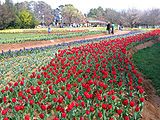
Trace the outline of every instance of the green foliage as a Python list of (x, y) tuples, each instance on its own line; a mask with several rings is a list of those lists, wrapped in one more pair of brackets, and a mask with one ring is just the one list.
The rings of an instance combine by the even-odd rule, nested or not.
[(105, 17), (105, 12), (102, 7), (100, 7), (96, 8), (90, 9), (90, 11), (87, 16), (93, 18), (100, 20), (106, 20)]
[(118, 12), (115, 10), (110, 8), (106, 8), (105, 10), (101, 7), (97, 7), (99, 8), (94, 8), (90, 9), (90, 10), (87, 16), (90, 18), (93, 18), (99, 20), (107, 21), (119, 24), (120, 22), (120, 18), (121, 20), (120, 16), (119, 12)]
[(0, 29), (13, 28), (34, 28), (36, 24), (37, 25), (38, 24), (34, 17), (34, 15), (30, 12), (26, 10), (22, 10), (20, 11), (17, 9), (16, 8), (13, 4), (11, 0), (6, 0), (5, 3), (5, 4), (0, 5), (0, 12), (1, 10), (0, 14), (1, 18), (0, 16)]
[(160, 95), (160, 74), (159, 76), (160, 70), (160, 43), (158, 43), (156, 44), (149, 48), (150, 47), (141, 50), (136, 53), (133, 55), (133, 59), (135, 64), (138, 68), (147, 78), (148, 79), (150, 79), (153, 85), (157, 91), (157, 94)]
[(34, 17), (30, 12), (26, 10), (22, 10), (19, 14), (18, 17), (19, 15), (19, 19), (17, 20), (21, 20), (17, 23), (19, 24), (20, 21), (20, 23), (21, 28), (34, 28), (36, 24), (35, 18)]
[[(36, 15), (39, 14), (37, 9), (35, 10), (37, 11), (33, 11), (26, 6), (30, 6), (31, 3), (26, 2), (22, 3), (24, 2), (18, 4), (18, 3), (14, 5), (12, 1), (10, 0), (5, 0), (5, 3), (1, 5), (0, 6), (0, 29), (5, 29), (10, 28), (8, 29), (15, 28), (34, 28), (35, 26), (39, 24), (38, 19), (41, 15), (39, 16)], [(44, 14), (46, 19), (47, 19), (46, 22), (48, 19), (47, 15), (52, 17), (51, 13), (50, 15), (47, 10), (42, 9), (43, 12), (44, 10), (44, 13), (41, 12), (41, 14)], [(48, 8), (49, 6), (43, 2), (39, 2), (42, 7), (39, 8), (40, 9), (44, 6), (50, 10), (52, 8)], [(34, 8), (38, 8), (39, 7), (34, 6)], [(50, 20), (52, 20), (51, 17)], [(37, 19), (34, 18), (36, 17)]]

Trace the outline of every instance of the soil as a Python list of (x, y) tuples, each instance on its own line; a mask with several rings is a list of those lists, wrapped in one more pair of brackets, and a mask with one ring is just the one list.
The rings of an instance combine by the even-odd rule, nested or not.
[[(150, 81), (151, 80), (146, 79), (145, 76), (142, 75), (143, 79), (143, 83), (146, 94), (145, 98), (144, 107), (142, 114), (142, 119), (140, 120), (160, 120), (160, 97), (156, 95), (156, 91), (152, 85)], [(151, 47), (154, 44), (158, 42), (160, 42), (160, 38), (159, 38), (155, 41), (150, 41), (146, 42), (143, 44), (138, 45), (129, 50), (128, 53), (129, 56), (133, 54), (139, 50), (143, 49), (147, 47)]]
[(69, 38), (59, 39), (52, 40), (36, 41), (29, 41), (21, 43), (5, 44), (0, 44), (0, 53), (1, 53), (3, 49), (4, 53), (6, 51), (12, 50), (10, 51), (18, 50), (26, 48), (32, 48), (39, 47), (43, 47), (51, 45), (54, 45), (62, 43), (66, 42), (64, 43), (75, 41), (79, 41), (83, 39), (83, 40), (88, 39), (98, 38), (108, 36), (112, 36), (120, 34), (125, 34), (131, 32), (129, 31), (119, 31), (117, 32), (113, 35), (108, 35), (105, 33), (93, 35), (82, 36), (78, 37)]

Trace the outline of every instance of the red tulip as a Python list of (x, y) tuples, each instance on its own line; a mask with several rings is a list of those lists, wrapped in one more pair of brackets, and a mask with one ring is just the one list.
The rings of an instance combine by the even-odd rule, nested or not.
[(16, 98), (12, 98), (12, 102), (15, 103), (16, 102)]
[(34, 104), (34, 100), (30, 100), (30, 105), (33, 105)]
[(123, 101), (123, 105), (127, 106), (128, 104), (128, 100), (127, 99)]
[(30, 116), (29, 115), (25, 115), (25, 116), (24, 120), (30, 120)]
[(39, 114), (39, 116), (41, 119), (45, 119), (43, 118), (45, 117), (43, 113)]
[(121, 115), (123, 111), (120, 109), (119, 108), (116, 112), (120, 115)]
[(1, 111), (2, 116), (3, 115), (6, 115), (8, 111), (8, 109), (5, 109)]
[(101, 118), (102, 118), (102, 112), (99, 111), (98, 113), (98, 117)]
[(135, 111), (138, 112), (139, 112), (140, 108), (137, 106), (136, 105)]
[(140, 102), (144, 102), (145, 99), (142, 97), (140, 98)]
[(130, 101), (130, 106), (133, 107), (134, 107), (135, 104), (134, 101)]
[(5, 95), (3, 98), (3, 102), (6, 103), (7, 101), (7, 97)]
[(8, 119), (10, 118), (6, 117), (2, 120), (10, 120)]
[(66, 113), (62, 113), (62, 118), (66, 118)]
[(47, 108), (45, 105), (41, 105), (41, 109), (44, 110), (48, 109)]
[(124, 116), (124, 120), (130, 120), (129, 116)]

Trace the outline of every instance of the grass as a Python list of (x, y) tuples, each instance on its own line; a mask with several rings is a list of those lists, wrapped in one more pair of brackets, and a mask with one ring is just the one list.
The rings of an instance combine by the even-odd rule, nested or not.
[(145, 75), (147, 79), (150, 79), (157, 92), (157, 93), (160, 97), (160, 74), (159, 76), (160, 72), (160, 43), (157, 43), (155, 44), (151, 47), (146, 48), (138, 51), (138, 52), (133, 55), (133, 59), (135, 64), (138, 68), (140, 72), (141, 72)]

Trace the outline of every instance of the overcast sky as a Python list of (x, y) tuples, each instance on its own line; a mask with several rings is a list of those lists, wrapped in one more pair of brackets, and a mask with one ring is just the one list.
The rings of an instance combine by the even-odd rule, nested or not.
[[(151, 8), (160, 8), (160, 0), (41, 0), (44, 1), (50, 5), (51, 5), (53, 9), (54, 8), (58, 7), (60, 5), (68, 4), (72, 4), (77, 8), (84, 13), (86, 13), (92, 8), (96, 8), (100, 6), (104, 8), (113, 8), (117, 10), (131, 8), (136, 8), (141, 10)], [(25, 0), (13, 0), (14, 3), (19, 2), (25, 1)], [(31, 0), (27, 0), (26, 1), (30, 1)], [(33, 1), (37, 1), (39, 0), (35, 0)], [(5, 0), (0, 0), (3, 1)]]

